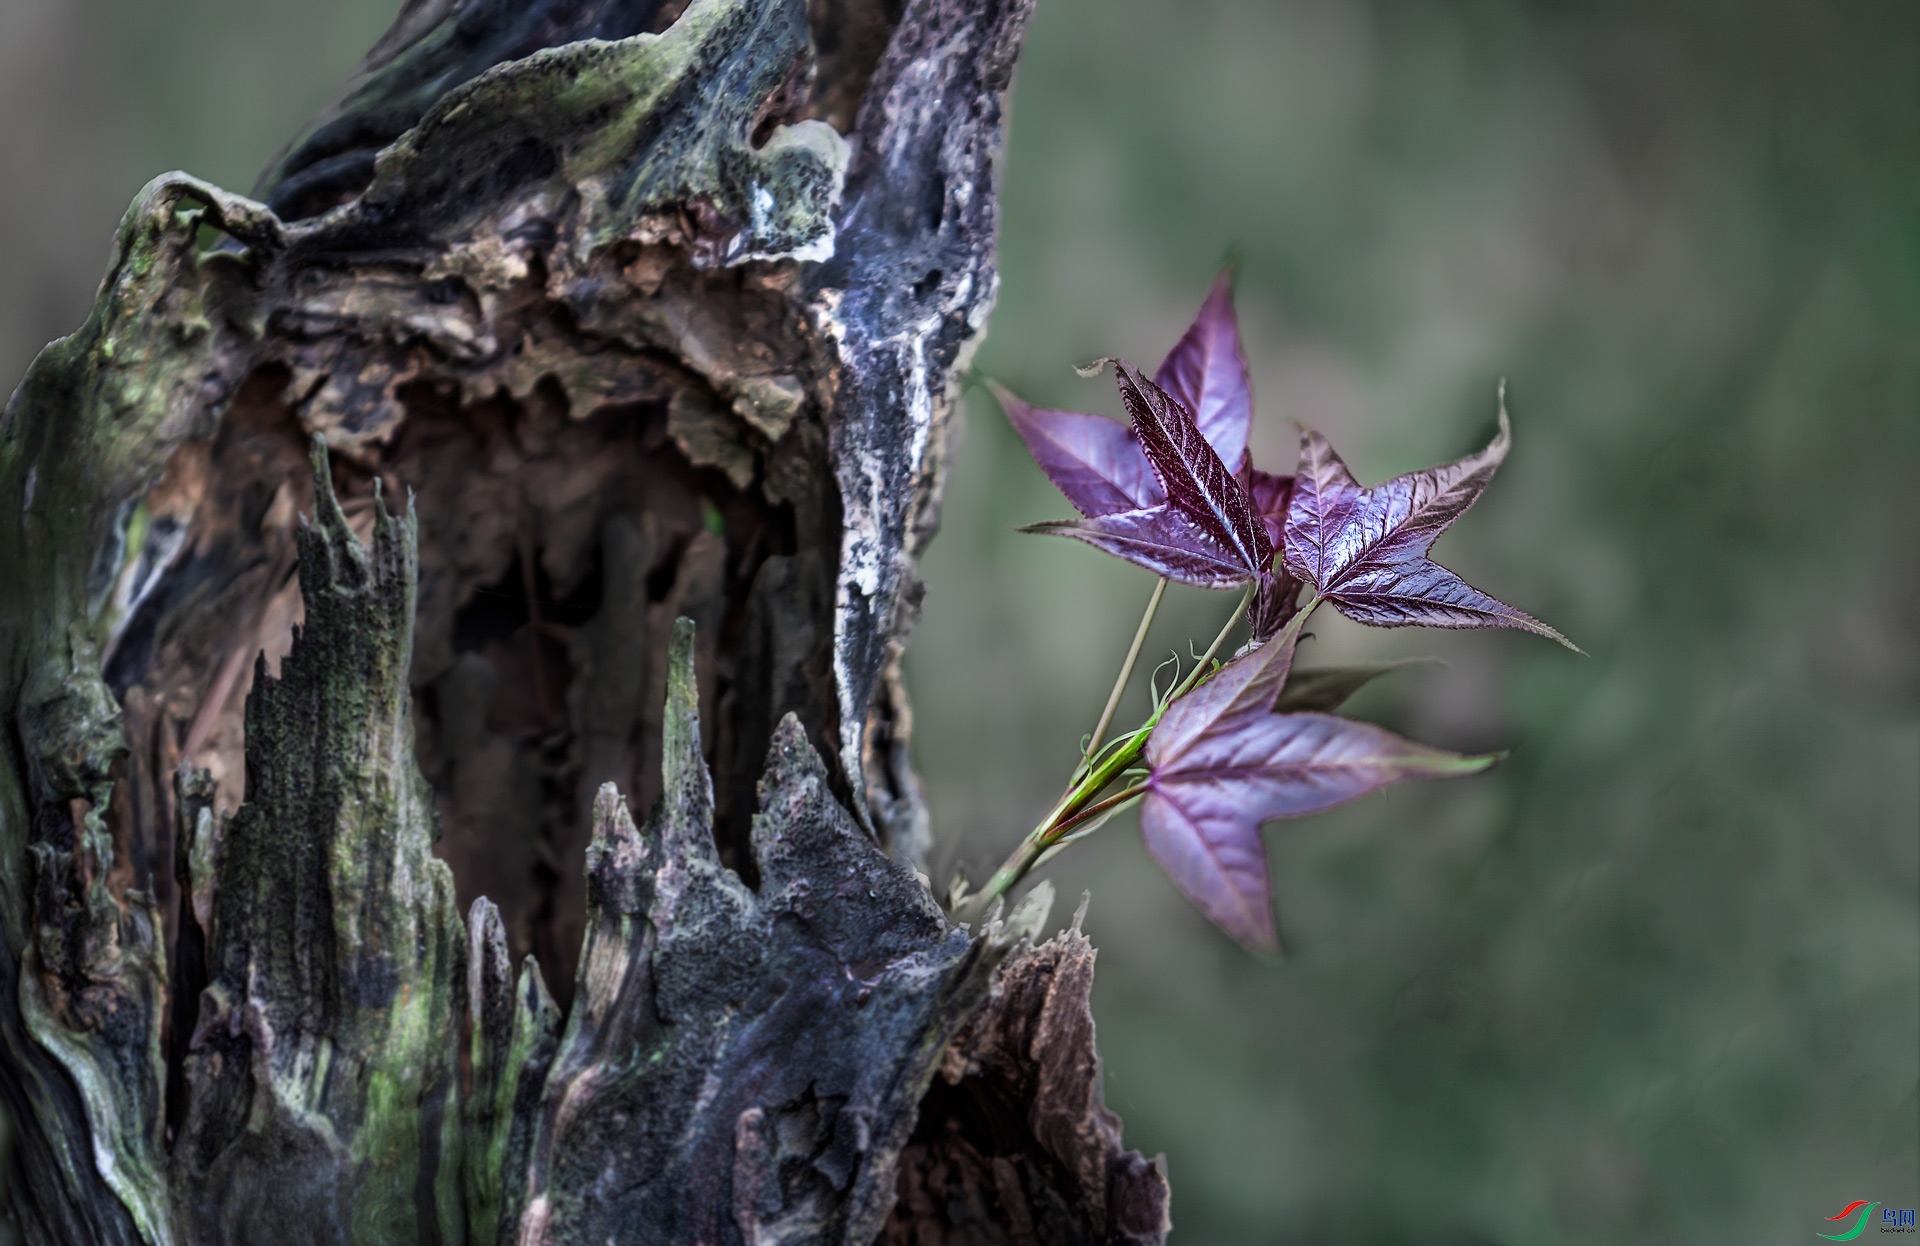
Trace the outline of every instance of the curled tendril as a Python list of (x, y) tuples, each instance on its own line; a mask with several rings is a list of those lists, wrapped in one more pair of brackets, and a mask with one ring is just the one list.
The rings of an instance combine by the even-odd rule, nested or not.
[[(1162, 709), (1173, 688), (1178, 687), (1180, 673), (1178, 652), (1170, 653), (1169, 657), (1155, 668), (1150, 680), (1150, 692), (1153, 705), (1156, 711)], [(1161, 672), (1165, 671), (1170, 664), (1173, 669), (1171, 680), (1165, 693), (1160, 689)]]

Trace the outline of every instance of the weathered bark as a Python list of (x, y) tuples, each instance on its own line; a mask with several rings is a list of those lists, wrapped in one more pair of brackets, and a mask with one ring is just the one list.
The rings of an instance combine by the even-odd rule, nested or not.
[(151, 183), (124, 219), (93, 316), (37, 359), (0, 423), (0, 1087), (17, 1128), (8, 1207), (31, 1242), (870, 1242), (1153, 1241), (1165, 1234), (1165, 1187), (1100, 1106), (1085, 990), (1092, 959), (1077, 933), (1033, 949), (1034, 911), (972, 936), (949, 922), (912, 870), (926, 846), (897, 659), (918, 598), (912, 563), (937, 521), (947, 415), (993, 299), (994, 166), (1028, 0), (412, 0), (358, 75), (246, 199), (176, 174)]

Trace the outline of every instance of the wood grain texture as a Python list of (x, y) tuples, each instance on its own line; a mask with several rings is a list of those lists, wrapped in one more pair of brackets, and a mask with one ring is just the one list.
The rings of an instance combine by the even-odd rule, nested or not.
[[(93, 315), (38, 358), (0, 419), (0, 802), (0, 1090), (17, 1127), (8, 1207), (30, 1242), (868, 1242), (899, 1218), (900, 1162), (950, 1043), (1023, 960), (1027, 925), (955, 928), (911, 869), (928, 844), (898, 657), (919, 597), (911, 562), (936, 527), (949, 416), (994, 296), (995, 167), (1026, 0), (536, 0), (413, 0), (352, 81), (244, 198), (176, 173), (154, 180), (125, 216)], [(1084, 1154), (1119, 1155), (1117, 1133), (1095, 1131)]]

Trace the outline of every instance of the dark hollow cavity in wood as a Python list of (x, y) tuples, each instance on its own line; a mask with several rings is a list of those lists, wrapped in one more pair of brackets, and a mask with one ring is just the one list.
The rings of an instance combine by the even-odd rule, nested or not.
[[(701, 623), (707, 718), (723, 727), (713, 746), (723, 853), (740, 861), (761, 757), (779, 715), (797, 711), (830, 749), (836, 737), (830, 663), (832, 578), (817, 550), (835, 530), (828, 489), (794, 490), (775, 504), (758, 485), (756, 454), (797, 480), (825, 475), (824, 436), (812, 423), (769, 445), (681, 370), (638, 356), (618, 361), (624, 391), (582, 413), (549, 375), (526, 387), (464, 404), (452, 384), (424, 376), (398, 386), (391, 422), (332, 470), (350, 524), (367, 531), (376, 480), (394, 497), (415, 496), (422, 519), (421, 599), (411, 672), (419, 763), (436, 792), (445, 832), (437, 851), (453, 867), (463, 904), (484, 893), (497, 904), (515, 953), (537, 952), (564, 1005), (581, 936), (582, 872), (592, 794), (607, 781), (647, 803), (657, 791), (666, 626), (681, 613)], [(303, 615), (293, 572), (292, 529), (313, 504), (301, 453), (307, 417), (286, 367), (271, 365), (244, 381), (211, 442), (183, 446), (145, 502), (152, 570), (137, 568), (139, 603), (106, 655), (106, 681), (126, 710), (131, 760), (146, 788), (186, 758), (214, 773), (217, 807), (230, 811), (244, 796), (242, 707), (252, 680), (251, 655), (263, 649), (276, 664)], [(143, 809), (122, 805), (120, 830), (169, 907), (170, 871), (153, 868), (165, 847), (163, 799)], [(711, 460), (730, 452), (742, 463), (733, 477)]]

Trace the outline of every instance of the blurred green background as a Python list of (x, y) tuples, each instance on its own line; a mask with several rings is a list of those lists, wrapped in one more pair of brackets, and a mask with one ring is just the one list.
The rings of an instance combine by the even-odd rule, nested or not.
[[(1107, 1093), (1135, 1146), (1168, 1153), (1178, 1243), (1808, 1242), (1846, 1202), (1920, 1203), (1920, 8), (1907, 4), (1703, 0), (1663, 3), (1041, 0), (1016, 95), (1005, 173), (1001, 303), (979, 365), (1037, 402), (1119, 413), (1110, 380), (1078, 381), (1068, 365), (1111, 352), (1150, 366), (1182, 330), (1228, 246), (1244, 252), (1239, 302), (1256, 381), (1256, 461), (1284, 466), (1295, 420), (1326, 430), (1366, 482), (1463, 454), (1491, 434), (1495, 381), (1507, 377), (1517, 446), (1489, 493), (1438, 549), (1468, 579), (1567, 631), (1589, 658), (1520, 634), (1368, 631), (1319, 615), (1303, 660), (1441, 656), (1362, 696), (1353, 711), (1437, 745), (1514, 750), (1487, 776), (1398, 790), (1268, 834), (1288, 959), (1261, 963), (1219, 938), (1156, 873), (1124, 818), (1049, 867), (1065, 910), (1088, 888)], [(148, 176), (176, 166), (240, 190), (385, 27), (393, 0), (3, 0), (0, 6), (0, 385), (86, 313), (118, 214)], [(941, 865), (982, 877), (1056, 795), (1151, 589), (1146, 575), (1074, 544), (1015, 534), (1016, 525), (1067, 514), (989, 401), (973, 396), (909, 671)], [(1150, 642), (1159, 656), (1211, 635), (1230, 598), (1175, 593)]]

